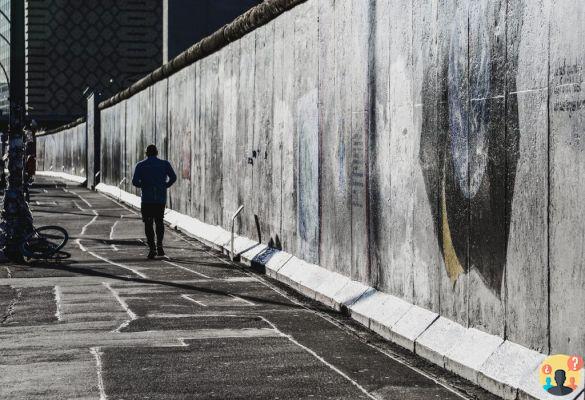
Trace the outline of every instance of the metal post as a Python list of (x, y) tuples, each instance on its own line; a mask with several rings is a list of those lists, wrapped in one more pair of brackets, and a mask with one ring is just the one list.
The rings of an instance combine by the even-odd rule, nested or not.
[(10, 125), (8, 139), (8, 185), (4, 197), (2, 217), (0, 224), (0, 246), (4, 247), (4, 253), (8, 258), (18, 260), (22, 258), (20, 251), (20, 245), (25, 235), (32, 231), (32, 216), (24, 198), (23, 189), (23, 154), (24, 148), (23, 133), (25, 114), (25, 1), (11, 1), (10, 79), (9, 97), (10, 103)]
[(235, 220), (240, 213), (241, 213), (244, 208), (244, 205), (241, 205), (235, 213), (233, 214), (231, 222), (231, 237), (230, 254), (230, 258), (233, 262), (234, 261), (236, 257), (234, 250), (235, 230)]

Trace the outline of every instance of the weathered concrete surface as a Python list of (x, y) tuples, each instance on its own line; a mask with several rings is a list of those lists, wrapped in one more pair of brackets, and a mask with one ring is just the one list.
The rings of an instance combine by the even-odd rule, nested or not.
[(85, 177), (87, 166), (87, 142), (86, 123), (83, 122), (75, 126), (52, 134), (37, 136), (37, 169), (40, 171), (50, 171)]
[(129, 399), (152, 398), (187, 399), (197, 398), (238, 399), (250, 398), (383, 399), (490, 399), (494, 397), (392, 346), (349, 320), (297, 295), (272, 280), (231, 263), (225, 256), (183, 235), (169, 230), (166, 239), (168, 257), (150, 261), (145, 260), (146, 246), (141, 242), (142, 224), (136, 212), (97, 193), (75, 186), (68, 186), (49, 178), (39, 178), (33, 192), (32, 208), (37, 225), (59, 222), (71, 234), (71, 240), (65, 249), (72, 257), (57, 263), (34, 262), (28, 265), (2, 265), (0, 276), (0, 397), (14, 399)]

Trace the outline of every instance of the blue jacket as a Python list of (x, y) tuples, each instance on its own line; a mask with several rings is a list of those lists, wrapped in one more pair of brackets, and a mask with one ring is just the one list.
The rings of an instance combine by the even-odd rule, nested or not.
[(155, 204), (166, 204), (166, 195), (167, 189), (174, 184), (177, 178), (175, 173), (172, 167), (168, 161), (159, 159), (155, 156), (151, 156), (139, 162), (136, 165), (132, 181), (133, 185), (141, 189), (141, 195), (142, 203)]

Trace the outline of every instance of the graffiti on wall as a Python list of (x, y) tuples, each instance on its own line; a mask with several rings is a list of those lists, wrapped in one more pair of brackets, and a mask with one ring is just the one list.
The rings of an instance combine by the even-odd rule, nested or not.
[[(510, 211), (518, 151), (518, 113), (516, 104), (510, 103), (507, 108), (505, 94), (515, 90), (513, 79), (506, 85), (502, 57), (497, 57), (507, 49), (496, 41), (487, 24), (480, 23), (473, 27), (473, 48), (468, 52), (472, 39), (466, 18), (459, 16), (453, 24), (450, 34), (450, 41), (438, 70), (439, 82), (437, 93), (423, 94), (423, 121), (419, 159), (423, 172), (429, 202), (432, 206), (436, 237), (442, 254), (447, 275), (455, 287), (459, 277), (473, 268), (477, 271), (486, 286), (500, 296), (506, 261), (507, 245), (510, 228)], [(507, 61), (507, 68), (515, 68), (517, 61), (512, 55)], [(481, 9), (481, 13), (487, 18), (491, 11)], [(425, 79), (431, 79), (432, 73), (425, 73)], [(433, 87), (430, 81), (422, 85)]]

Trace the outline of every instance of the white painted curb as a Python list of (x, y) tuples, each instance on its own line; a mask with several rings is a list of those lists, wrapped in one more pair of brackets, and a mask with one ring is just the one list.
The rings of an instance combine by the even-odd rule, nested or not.
[(64, 179), (82, 184), (86, 182), (87, 178), (85, 177), (78, 176), (69, 174), (63, 172), (43, 171), (36, 171), (35, 175), (44, 176), (55, 177)]
[[(321, 267), (304, 261), (288, 253), (276, 250), (242, 236), (236, 236), (234, 242), (234, 251), (245, 265), (256, 265), (265, 268), (266, 274), (292, 287), (305, 295), (338, 310), (345, 308), (355, 320), (389, 340), (416, 353), (422, 357), (463, 377), (491, 392), (506, 399), (551, 399), (550, 395), (540, 389), (538, 382), (538, 367), (546, 355), (473, 328), (466, 328), (459, 324), (430, 311)], [(221, 227), (209, 225), (192, 217), (167, 209), (165, 219), (171, 226), (224, 253), (229, 253), (231, 246), (231, 234)], [(96, 186), (97, 190), (136, 208), (140, 208), (140, 198), (117, 188), (100, 183)], [(558, 399), (574, 399), (570, 395)], [(585, 370), (581, 375), (585, 378)]]

